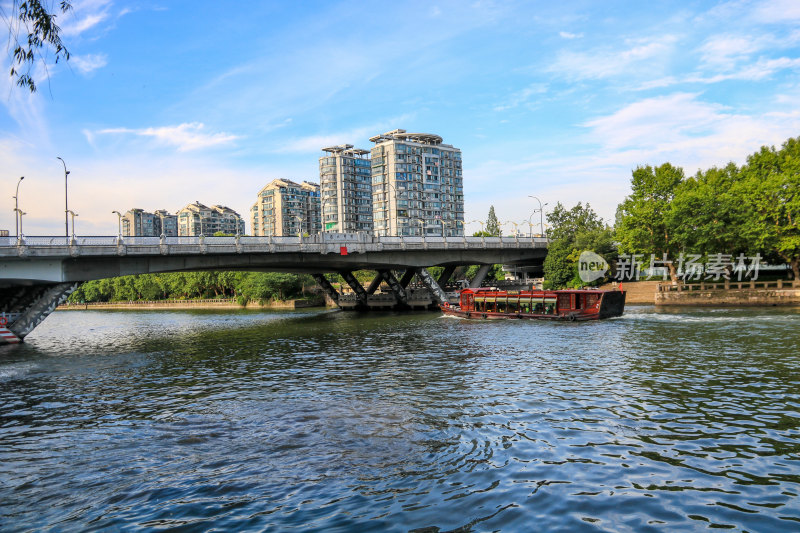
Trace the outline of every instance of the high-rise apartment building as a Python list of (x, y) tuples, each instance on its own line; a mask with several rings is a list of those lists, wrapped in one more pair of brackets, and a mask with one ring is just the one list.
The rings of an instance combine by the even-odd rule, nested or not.
[(378, 235), (423, 236), (464, 236), (464, 221), (463, 184), (461, 150), (450, 145), (443, 144), (441, 136), (421, 133), (408, 133), (404, 130), (398, 129), (370, 138), (375, 144), (371, 151), (373, 214), (374, 233)]
[(320, 185), (305, 181), (301, 184), (287, 179), (275, 179), (259, 191), (257, 200), (251, 209), (251, 215), (253, 234), (257, 236), (295, 236), (306, 234), (312, 235), (321, 232), (321, 218)]
[(170, 214), (165, 210), (158, 210), (154, 213), (148, 212), (138, 208), (133, 208), (128, 211), (122, 216), (121, 220), (122, 236), (160, 236), (162, 233), (162, 222), (164, 226), (163, 234), (167, 236), (177, 236), (177, 216)]
[(326, 232), (348, 233), (359, 232), (371, 232), (373, 228), (372, 213), (372, 193), (369, 151), (356, 148), (349, 144), (322, 148), (328, 155), (319, 158), (322, 219), (322, 229)]
[(236, 211), (222, 205), (207, 206), (197, 201), (186, 206), (177, 213), (178, 236), (211, 236), (220, 232), (230, 235), (245, 234), (245, 222)]

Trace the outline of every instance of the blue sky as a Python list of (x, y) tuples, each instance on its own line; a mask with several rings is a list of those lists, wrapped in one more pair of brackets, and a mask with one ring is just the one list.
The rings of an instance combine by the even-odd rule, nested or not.
[[(193, 201), (225, 204), (246, 216), (259, 189), (274, 178), (317, 181), (321, 147), (345, 142), (369, 149), (369, 137), (395, 128), (437, 134), (463, 151), (466, 218), (484, 220), (491, 204), (509, 233), (516, 222), (526, 229), (538, 197), (550, 205), (589, 202), (609, 223), (628, 190), (633, 167), (670, 161), (692, 174), (698, 169), (743, 159), (762, 145), (776, 145), (800, 133), (800, 0), (540, 2), (247, 2), (74, 0), (75, 10), (59, 19), (72, 60), (38, 69), (39, 92), (31, 96), (0, 76), (0, 228), (14, 228), (13, 195), (19, 175), (27, 176), (19, 189), (26, 235), (62, 234), (64, 230), (63, 156), (70, 170), (70, 207), (77, 212), (76, 233), (83, 235), (115, 235), (117, 222), (111, 211), (133, 208), (177, 210)], [(10, 69), (9, 53), (1, 56), (3, 74)]]

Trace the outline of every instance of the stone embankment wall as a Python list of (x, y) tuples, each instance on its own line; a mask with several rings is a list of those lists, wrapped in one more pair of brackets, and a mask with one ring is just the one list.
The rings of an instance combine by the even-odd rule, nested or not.
[(689, 285), (673, 285), (669, 283), (660, 283), (655, 296), (655, 304), (661, 306), (800, 306), (800, 282), (778, 280), (769, 282), (730, 282), (709, 284), (705, 283)]
[(118, 310), (122, 309), (131, 310), (200, 309), (240, 309), (244, 308), (251, 309), (296, 309), (310, 307), (325, 306), (324, 300), (320, 298), (316, 300), (292, 300), (272, 301), (262, 305), (257, 302), (250, 302), (244, 307), (238, 304), (235, 300), (225, 299), (176, 300), (139, 301), (119, 302), (100, 302), (80, 304), (66, 304), (59, 306), (56, 310)]
[[(660, 281), (647, 281), (627, 282), (622, 282), (622, 288), (626, 293), (626, 305), (653, 305)], [(599, 287), (604, 290), (613, 290), (618, 287), (618, 283), (614, 282)]]

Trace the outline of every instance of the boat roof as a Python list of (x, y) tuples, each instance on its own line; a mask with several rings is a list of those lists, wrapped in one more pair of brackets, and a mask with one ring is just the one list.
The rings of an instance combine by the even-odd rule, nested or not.
[(493, 287), (482, 287), (478, 288), (467, 288), (460, 291), (463, 293), (475, 293), (473, 294), (485, 293), (515, 295), (536, 293), (537, 294), (547, 293), (560, 294), (574, 294), (599, 293), (610, 292), (605, 290), (595, 288), (573, 289), (569, 289), (547, 290), (543, 289), (521, 290), (509, 290)]

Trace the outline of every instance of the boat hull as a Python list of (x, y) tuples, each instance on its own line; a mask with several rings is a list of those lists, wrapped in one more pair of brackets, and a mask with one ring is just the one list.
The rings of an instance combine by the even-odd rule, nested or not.
[(443, 315), (476, 320), (531, 320), (562, 321), (568, 321), (572, 322), (598, 320), (605, 317), (601, 317), (600, 314), (582, 314), (548, 315), (517, 313), (513, 314), (493, 312), (463, 311), (454, 307), (442, 307)]
[(440, 308), (445, 315), (468, 319), (488, 320), (518, 319), (581, 322), (621, 316), (624, 312), (625, 291), (607, 291), (587, 289), (546, 291), (504, 291), (490, 288), (462, 289), (459, 298), (459, 305), (444, 304)]

